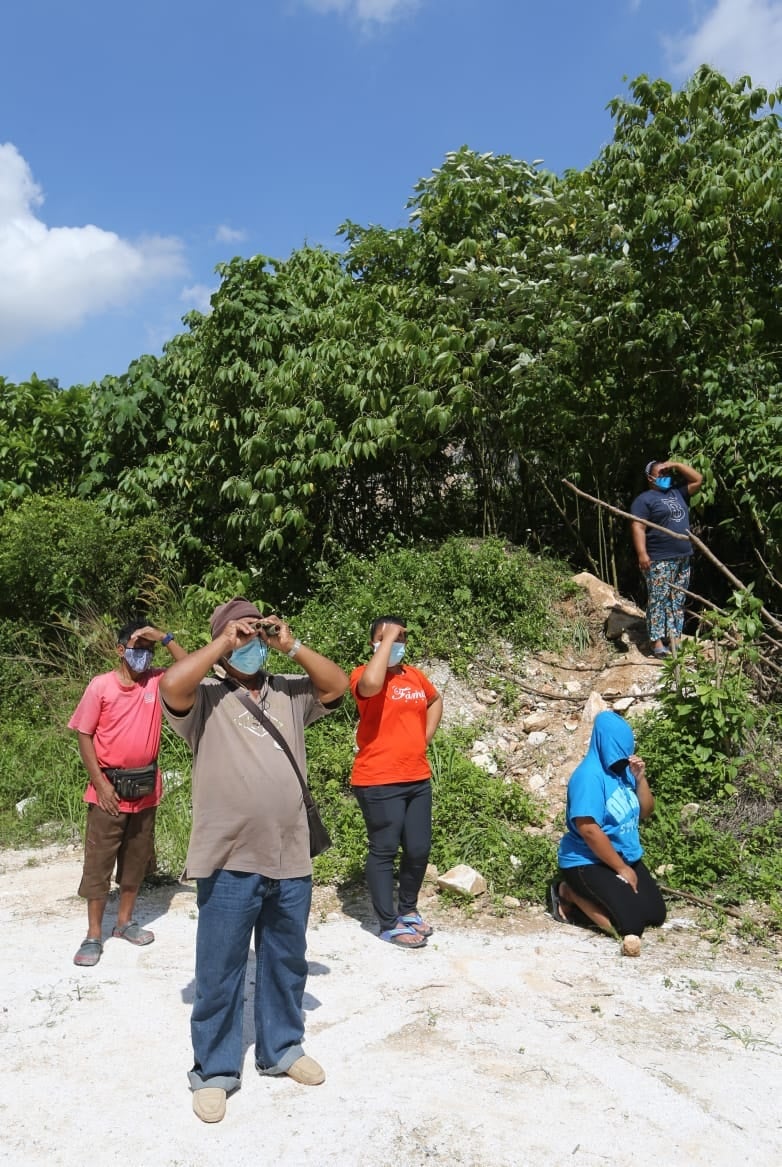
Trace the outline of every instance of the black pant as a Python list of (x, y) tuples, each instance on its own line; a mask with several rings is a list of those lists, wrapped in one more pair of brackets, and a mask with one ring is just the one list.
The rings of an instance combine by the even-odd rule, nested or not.
[[(416, 911), (418, 894), (423, 881), (431, 847), (431, 814), (432, 802), (431, 783), (429, 779), (422, 781), (374, 786), (353, 786), (354, 791), (363, 814), (368, 834), (368, 855), (366, 865), (366, 876), (374, 910), (379, 920), (381, 931), (392, 929), (398, 917)], [(394, 910), (393, 879), (393, 865), (401, 843), (402, 851), (399, 872), (399, 910)]]
[(577, 894), (591, 901), (603, 909), (620, 935), (642, 935), (646, 926), (660, 926), (666, 919), (666, 907), (658, 887), (642, 861), (628, 864), (635, 872), (638, 880), (637, 893), (604, 864), (590, 864), (562, 869), (560, 873), (563, 881)]

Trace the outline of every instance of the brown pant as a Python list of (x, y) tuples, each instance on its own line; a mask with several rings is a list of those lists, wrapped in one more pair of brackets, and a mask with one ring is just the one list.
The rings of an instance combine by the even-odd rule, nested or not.
[(103, 899), (109, 896), (112, 872), (116, 861), (116, 880), (120, 888), (139, 888), (145, 877), (155, 869), (154, 833), (156, 806), (134, 813), (121, 813), (117, 816), (109, 814), (96, 805), (89, 804), (86, 826), (84, 867), (78, 894), (85, 899)]

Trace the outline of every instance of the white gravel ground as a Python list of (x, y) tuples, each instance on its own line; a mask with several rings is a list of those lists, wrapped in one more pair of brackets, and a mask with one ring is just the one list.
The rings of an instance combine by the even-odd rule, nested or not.
[[(663, 930), (647, 935), (640, 959), (622, 958), (614, 941), (552, 922), (538, 909), (523, 909), (493, 926), (429, 904), (437, 931), (426, 949), (408, 953), (380, 943), (367, 925), (366, 911), (321, 894), (310, 925), (306, 1049), (325, 1066), (328, 1081), (315, 1089), (255, 1075), (249, 1019), (244, 1079), (221, 1124), (206, 1126), (193, 1115), (187, 1081), (195, 924), (195, 891), (188, 885), (156, 888), (140, 896), (138, 919), (156, 932), (156, 943), (142, 949), (111, 939), (97, 968), (77, 969), (71, 959), (84, 933), (86, 912), (75, 894), (82, 860), (78, 848), (0, 853), (1, 984), (0, 1047), (4, 1072), (0, 1101), (0, 1163), (38, 1167), (256, 1167), (262, 1163), (288, 1167), (584, 1167), (601, 1163), (619, 1167), (775, 1167), (782, 1162), (782, 989), (779, 952), (702, 939), (693, 918), (679, 913)], [(114, 902), (107, 911), (107, 932), (113, 923)]]

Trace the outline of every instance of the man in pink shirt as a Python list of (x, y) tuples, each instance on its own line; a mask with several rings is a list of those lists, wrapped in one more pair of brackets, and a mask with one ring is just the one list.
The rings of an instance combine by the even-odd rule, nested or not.
[(154, 859), (154, 822), (163, 787), (157, 761), (162, 725), (162, 711), (157, 693), (164, 668), (150, 668), (156, 641), (166, 647), (175, 661), (187, 655), (172, 636), (137, 620), (121, 628), (117, 636), (117, 668), (92, 678), (68, 725), (78, 732), (79, 752), (90, 779), (83, 798), (88, 805), (83, 872), (78, 894), (87, 900), (88, 932), (73, 959), (77, 966), (94, 966), (103, 953), (102, 924), (115, 862), (120, 893), (116, 924), (111, 935), (141, 946), (153, 942), (153, 933), (140, 927), (132, 918), (138, 890)]

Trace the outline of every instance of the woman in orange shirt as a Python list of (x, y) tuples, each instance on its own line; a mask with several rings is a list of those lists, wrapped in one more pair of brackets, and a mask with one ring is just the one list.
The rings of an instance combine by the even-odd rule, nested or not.
[[(425, 753), (443, 715), (442, 697), (422, 672), (403, 662), (407, 637), (404, 621), (395, 616), (382, 616), (372, 621), (369, 638), (374, 653), (369, 662), (353, 670), (349, 683), (358, 707), (357, 748), (351, 782), (365, 820), (368, 836), (366, 876), (382, 940), (407, 948), (422, 948), (433, 929), (423, 921), (416, 907), (431, 848), (431, 770)], [(394, 907), (393, 866), (400, 847), (398, 907)]]

